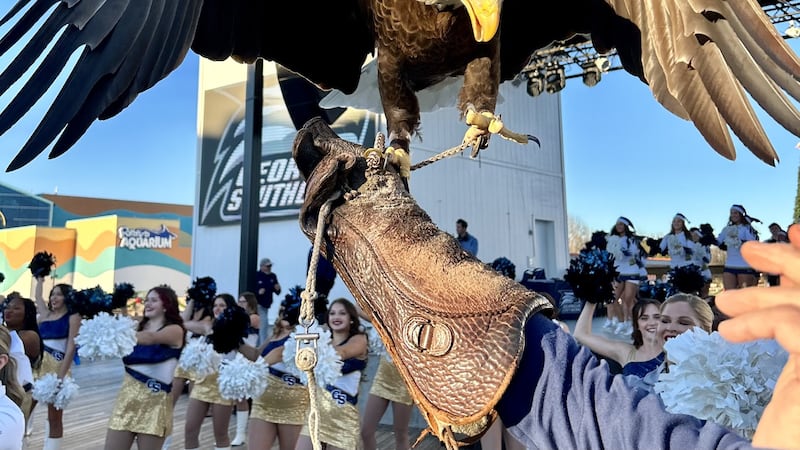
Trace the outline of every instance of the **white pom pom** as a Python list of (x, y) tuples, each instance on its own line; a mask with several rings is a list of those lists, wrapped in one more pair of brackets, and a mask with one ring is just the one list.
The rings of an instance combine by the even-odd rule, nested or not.
[(99, 360), (120, 358), (131, 353), (136, 343), (136, 321), (126, 316), (114, 316), (102, 311), (92, 319), (83, 319), (79, 333), (76, 337), (75, 342), (80, 347), (79, 356), (92, 360)]
[(43, 376), (33, 383), (32, 397), (39, 402), (53, 405), (57, 409), (64, 409), (78, 391), (79, 387), (70, 376), (66, 376), (63, 380), (59, 380), (55, 373), (50, 373)]
[(55, 408), (61, 410), (65, 409), (74, 396), (78, 393), (79, 387), (77, 383), (69, 376), (67, 376), (61, 381), (61, 386), (56, 395), (53, 404)]
[(59, 380), (56, 374), (52, 373), (45, 374), (33, 383), (32, 394), (33, 399), (41, 403), (52, 404), (59, 389)]
[(225, 361), (220, 365), (218, 381), (220, 392), (223, 398), (234, 400), (239, 400), (260, 397), (266, 388), (269, 371), (269, 367), (262, 358), (258, 358), (255, 362), (250, 361), (241, 354), (237, 353), (234, 359)]
[(182, 352), (178, 364), (183, 370), (191, 372), (196, 375), (198, 380), (202, 379), (218, 370), (221, 359), (221, 355), (214, 351), (213, 346), (206, 342), (206, 338), (202, 338), (189, 339)]
[[(314, 371), (318, 386), (324, 387), (328, 384), (332, 384), (335, 380), (341, 376), (342, 360), (331, 344), (331, 335), (329, 331), (321, 328), (317, 324), (308, 329), (308, 333), (315, 333), (319, 335), (316, 352), (317, 360)], [(284, 346), (283, 357), (283, 361), (286, 365), (287, 371), (296, 376), (301, 380), (303, 384), (308, 384), (308, 378), (306, 373), (298, 368), (295, 359), (297, 348), (297, 340), (294, 338), (296, 333), (292, 333), (287, 340)], [(310, 343), (300, 342), (300, 348), (309, 347)]]
[(386, 350), (382, 340), (375, 327), (368, 327), (367, 329), (368, 345), (369, 351), (373, 354), (380, 357), (386, 354)]
[(732, 428), (744, 437), (751, 438), (766, 405), (770, 401), (777, 378), (789, 355), (773, 341), (757, 341), (740, 344), (729, 343), (716, 332), (710, 334), (698, 329), (693, 329), (667, 341), (664, 347), (669, 359), (669, 372), (660, 374), (654, 387), (669, 412), (687, 414)]

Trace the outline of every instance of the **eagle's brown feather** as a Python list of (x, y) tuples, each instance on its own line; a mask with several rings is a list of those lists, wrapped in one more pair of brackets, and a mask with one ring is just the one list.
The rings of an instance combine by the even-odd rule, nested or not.
[[(0, 134), (18, 122), (35, 104), (74, 51), (83, 52), (49, 112), (7, 170), (19, 169), (52, 144), (52, 157), (67, 151), (96, 119), (114, 116), (144, 91), (176, 69), (190, 48), (205, 58), (247, 61), (262, 58), (277, 62), (323, 88), (352, 93), (357, 87), (365, 58), (377, 51), (380, 93), (394, 145), (407, 148), (420, 123), (416, 92), (454, 75), (464, 75), (465, 83), (456, 104), (463, 114), (468, 105), (491, 112), (495, 108), (499, 83), (515, 76), (526, 65), (532, 53), (557, 41), (587, 35), (600, 52), (615, 49), (625, 70), (649, 84), (657, 101), (679, 117), (692, 120), (714, 149), (729, 159), (736, 157), (729, 128), (761, 159), (773, 165), (778, 158), (750, 105), (750, 96), (785, 129), (800, 136), (800, 116), (791, 99), (800, 100), (800, 61), (772, 26), (759, 6), (776, 0), (502, 0), (498, 32), (489, 42), (475, 42), (468, 13), (451, 0), (437, 8), (437, 0), (356, 0), (244, 2), (225, 0), (113, 0), (98, 1), (20, 0), (0, 22), (15, 21), (0, 41), (0, 56), (22, 47), (21, 53), (0, 75), (1, 96), (40, 60), (46, 69), (36, 72), (0, 115)], [(26, 36), (33, 41), (20, 45)]]

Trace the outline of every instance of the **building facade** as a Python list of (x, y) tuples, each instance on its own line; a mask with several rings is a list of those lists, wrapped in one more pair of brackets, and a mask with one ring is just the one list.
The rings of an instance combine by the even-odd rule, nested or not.
[[(455, 234), (455, 220), (462, 218), (469, 222), (468, 231), (479, 240), (478, 258), (487, 263), (504, 256), (516, 265), (518, 279), (526, 268), (544, 268), (548, 277), (560, 277), (569, 263), (560, 98), (558, 94), (531, 98), (522, 86), (505, 83), (501, 88), (502, 101), (496, 109), (511, 130), (538, 136), (542, 148), (533, 143), (524, 146), (493, 137), (489, 146), (475, 160), (464, 154), (449, 158), (413, 172), (410, 179), (411, 193), (440, 229)], [(192, 272), (194, 277), (213, 276), (222, 292), (238, 292), (241, 239), (241, 196), (243, 191), (244, 123), (246, 66), (232, 62), (213, 62), (201, 59), (198, 101), (198, 187), (193, 229)], [(298, 124), (296, 109), (307, 107), (287, 87), (287, 79), (296, 80), (270, 63), (265, 63), (261, 169), (260, 175), (258, 242), (251, 243), (257, 250), (258, 258), (269, 257), (285, 293), (293, 285), (305, 285), (307, 257), (311, 243), (301, 232), (297, 220), (305, 185), (291, 157), (291, 148)], [(415, 163), (461, 143), (466, 129), (455, 108), (446, 108), (422, 115), (421, 139), (411, 142), (411, 156)], [(384, 116), (362, 110), (348, 109), (331, 111), (328, 118), (333, 128), (341, 137), (368, 147), (373, 144), (376, 132), (385, 132)], [(338, 280), (330, 296), (353, 298)]]

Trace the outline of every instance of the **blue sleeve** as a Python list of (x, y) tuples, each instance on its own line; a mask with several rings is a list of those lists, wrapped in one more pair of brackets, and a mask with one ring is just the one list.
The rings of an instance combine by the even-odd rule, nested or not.
[(505, 426), (527, 449), (649, 449), (751, 449), (749, 442), (723, 427), (688, 416), (666, 413), (657, 395), (625, 384), (623, 377), (611, 375), (606, 364), (600, 362), (585, 348), (578, 345), (574, 339), (541, 315), (536, 313), (526, 324), (526, 348), (516, 373), (497, 405), (497, 410)]

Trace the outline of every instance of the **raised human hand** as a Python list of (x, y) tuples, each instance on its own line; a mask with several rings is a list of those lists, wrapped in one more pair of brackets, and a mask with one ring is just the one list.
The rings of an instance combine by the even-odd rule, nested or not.
[(793, 225), (789, 230), (789, 237), (792, 243), (765, 243), (750, 241), (743, 244), (742, 253), (749, 264), (756, 270), (781, 275), (781, 285), (772, 287), (754, 287), (726, 291), (716, 296), (716, 305), (732, 318), (720, 324), (719, 331), (727, 339), (733, 342), (743, 342), (759, 339), (774, 339), (789, 352), (789, 358), (776, 384), (772, 398), (761, 418), (753, 440), (753, 446), (771, 448), (797, 448), (800, 444), (800, 430), (797, 426), (800, 421), (800, 225)]

